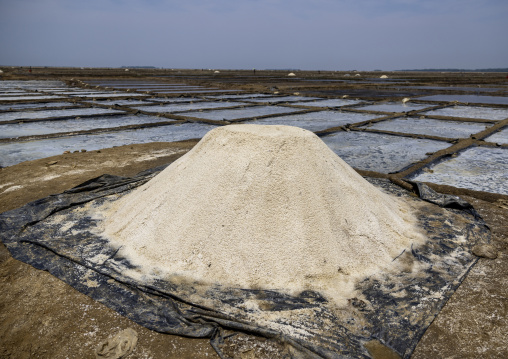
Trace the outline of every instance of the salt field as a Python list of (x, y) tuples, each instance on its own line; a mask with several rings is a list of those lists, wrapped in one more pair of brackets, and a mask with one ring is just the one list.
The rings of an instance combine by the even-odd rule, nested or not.
[(426, 153), (433, 152), (449, 147), (449, 143), (434, 140), (416, 139), (398, 136), (360, 132), (351, 132), (340, 132), (322, 137), (322, 139), (334, 152), (351, 166), (357, 169), (385, 173), (392, 173), (401, 171), (408, 166), (427, 157)]
[(476, 107), (472, 106), (453, 106), (451, 107), (443, 108), (429, 111), (425, 112), (425, 115), (432, 116), (445, 116), (456, 117), (473, 118), (493, 120), (503, 120), (508, 118), (508, 109), (506, 108), (501, 109), (497, 108)]
[[(31, 248), (27, 255), (46, 250), (68, 262), (68, 266), (30, 262), (9, 253), (0, 262), (8, 276), (2, 276), (4, 305), (0, 320), (18, 309), (15, 319), (26, 327), (18, 336), (29, 338), (15, 346), (19, 332), (0, 334), (10, 342), (0, 344), (0, 351), (10, 357), (21, 347), (27, 356), (90, 357), (98, 343), (124, 328), (138, 332), (140, 343), (132, 354), (136, 357), (218, 358), (207, 340), (183, 338), (218, 335), (224, 358), (282, 359), (293, 355), (277, 340), (288, 337), (320, 359), (338, 356), (357, 358), (397, 357), (415, 359), (438, 357), (506, 357), (505, 336), (508, 320), (501, 311), (506, 300), (506, 232), (508, 188), (508, 80), (506, 74), (334, 71), (295, 71), (245, 70), (93, 69), (41, 68), (29, 73), (25, 69), (1, 67), (8, 75), (0, 75), (0, 201), (5, 211), (0, 226), (22, 218), (30, 224), (21, 227), (19, 249)], [(57, 353), (36, 346), (45, 338), (30, 333), (42, 323), (53, 339), (57, 330), (76, 334), (74, 341), (84, 346), (78, 355)], [(178, 311), (185, 334), (174, 331), (174, 320), (159, 319)], [(138, 311), (137, 305), (153, 301), (158, 308)], [(464, 204), (452, 194), (472, 204), (476, 211), (456, 209)], [(42, 220), (31, 218), (34, 205), (41, 207)], [(79, 279), (67, 280), (69, 273), (79, 273)], [(148, 290), (137, 297), (137, 287)], [(475, 350), (463, 349), (475, 341)], [(454, 209), (440, 208), (443, 201)], [(337, 248), (336, 234), (344, 246)]]
[(207, 111), (199, 112), (192, 112), (180, 113), (180, 115), (186, 115), (192, 117), (207, 119), (212, 120), (232, 120), (246, 118), (250, 117), (253, 118), (263, 116), (285, 113), (289, 113), (299, 111), (293, 108), (273, 106), (256, 106), (254, 107), (248, 107), (236, 109), (218, 110)]
[(350, 124), (358, 123), (370, 120), (376, 116), (356, 113), (351, 113), (332, 111), (320, 111), (303, 114), (279, 116), (259, 120), (247, 121), (243, 123), (250, 124), (281, 125), (295, 126), (312, 131), (321, 131), (335, 127)]
[(122, 111), (97, 108), (73, 108), (75, 109), (57, 110), (45, 110), (25, 112), (10, 112), (0, 113), (0, 121), (8, 121), (30, 119), (40, 119), (54, 117), (65, 117), (72, 116), (76, 117), (83, 116), (113, 114), (119, 114), (123, 113)]
[(424, 182), (430, 182), (449, 185), (457, 187), (508, 195), (508, 149), (504, 148), (478, 147), (473, 147), (459, 153), (457, 157), (445, 160), (429, 167), (427, 171), (423, 171), (415, 176), (411, 176), (412, 180)]
[(486, 104), (499, 104), (508, 105), (508, 98), (499, 96), (490, 96), (468, 95), (433, 95), (429, 96), (419, 97), (418, 100), (431, 101), (436, 101), (451, 102), (455, 101), (463, 103)]
[(403, 103), (382, 103), (382, 104), (362, 106), (355, 107), (356, 109), (363, 110), (373, 111), (386, 112), (405, 112), (419, 110), (429, 107), (428, 105), (409, 103), (401, 104)]
[[(506, 97), (470, 95), (433, 95), (413, 98), (425, 102), (378, 101), (343, 98), (325, 98), (293, 94), (241, 93), (240, 89), (227, 90), (193, 84), (167, 83), (160, 81), (106, 79), (81, 82), (82, 86), (68, 86), (62, 81), (0, 81), (0, 121), (9, 121), (13, 123), (0, 125), (2, 166), (12, 165), (24, 160), (50, 156), (71, 148), (96, 149), (107, 146), (156, 141), (170, 141), (202, 137), (210, 125), (198, 123), (158, 127), (156, 123), (172, 121), (168, 118), (125, 113), (138, 111), (163, 114), (177, 113), (180, 118), (188, 118), (194, 121), (242, 121), (246, 124), (286, 125), (299, 127), (315, 132), (328, 131), (323, 139), (332, 150), (356, 169), (385, 173), (397, 173), (426, 158), (432, 153), (450, 147), (450, 142), (431, 140), (435, 138), (466, 139), (493, 126), (497, 122), (508, 120), (508, 108), (498, 107), (505, 102)], [(507, 145), (506, 129), (499, 129), (485, 138), (485, 141)], [(407, 86), (417, 90), (453, 90), (453, 87), (433, 86)], [(463, 104), (436, 108), (430, 101), (461, 101)], [(58, 133), (69, 133), (77, 131), (92, 131), (91, 134), (58, 138)], [(148, 124), (156, 127), (125, 131), (115, 129), (124, 126), (142, 126)], [(35, 136), (34, 141), (9, 143), (9, 138)], [(426, 118), (397, 116), (414, 110)], [(153, 91), (151, 97), (131, 91)], [(456, 91), (465, 91), (475, 87), (456, 87)], [(483, 106), (469, 106), (465, 102), (487, 104)], [(489, 122), (462, 121), (463, 118), (476, 119)], [(44, 119), (67, 118), (58, 122)], [(206, 93), (196, 99), (196, 91)], [(122, 110), (110, 108), (117, 105), (122, 106)], [(180, 97), (169, 97), (174, 91)], [(396, 137), (382, 132), (397, 133)], [(447, 120), (431, 118), (445, 116)], [(51, 135), (52, 139), (43, 139), (45, 135)], [(256, 104), (271, 103), (270, 107)], [(373, 79), (376, 84), (383, 80)], [(108, 133), (99, 133), (107, 128)], [(485, 88), (492, 92), (496, 88)], [(382, 118), (391, 114), (393, 118)], [(24, 123), (23, 120), (37, 121)], [(334, 109), (345, 108), (341, 112)], [(496, 108), (487, 105), (497, 104)], [(416, 135), (424, 138), (411, 138)], [(226, 91), (231, 94), (220, 94)]]
[(381, 130), (388, 131), (411, 134), (418, 134), (441, 137), (452, 138), (464, 138), (476, 133), (480, 132), (486, 129), (490, 125), (482, 123), (451, 121), (427, 119), (410, 118), (396, 119), (379, 122), (366, 127), (373, 130)]
[(6, 143), (0, 142), (0, 166), (7, 167), (22, 162), (61, 154), (65, 151), (79, 151), (83, 150), (90, 151), (117, 146), (139, 143), (180, 141), (189, 139), (200, 138), (216, 126), (204, 124), (190, 123), (171, 125), (133, 130), (127, 130), (86, 135), (66, 136), (58, 138)]
[(248, 105), (247, 103), (241, 102), (215, 102), (201, 101), (203, 102), (182, 103), (178, 103), (169, 105), (151, 106), (136, 106), (133, 108), (140, 110), (150, 112), (155, 112), (166, 113), (187, 111), (191, 110), (204, 109), (218, 108), (225, 107), (233, 107), (237, 106)]
[(122, 115), (120, 116), (94, 117), (88, 117), (85, 119), (74, 119), (54, 121), (40, 121), (25, 123), (0, 124), (0, 138), (15, 138), (25, 136), (32, 136), (88, 130), (95, 129), (112, 128), (131, 125), (137, 125), (170, 121), (165, 118), (141, 115)]

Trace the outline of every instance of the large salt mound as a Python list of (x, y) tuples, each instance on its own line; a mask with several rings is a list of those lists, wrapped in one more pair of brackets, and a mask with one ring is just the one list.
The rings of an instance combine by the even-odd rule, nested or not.
[(389, 263), (413, 242), (422, 239), (408, 205), (372, 186), (336, 155), (313, 133), (299, 128), (286, 126), (231, 125), (213, 129), (189, 152), (144, 185), (115, 202), (105, 215), (104, 232), (114, 246), (121, 246), (121, 253), (137, 265), (144, 274), (186, 278), (197, 281), (238, 287), (288, 290), (294, 293), (307, 289), (318, 290), (329, 296), (346, 289), (344, 285), (378, 270)]

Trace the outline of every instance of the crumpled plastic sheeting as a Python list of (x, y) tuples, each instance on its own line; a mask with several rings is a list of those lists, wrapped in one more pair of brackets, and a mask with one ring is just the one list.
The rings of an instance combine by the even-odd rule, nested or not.
[(413, 202), (419, 209), (419, 221), (430, 239), (425, 245), (405, 250), (393, 260), (394, 268), (387, 268), (359, 283), (360, 297), (350, 298), (347, 308), (338, 309), (317, 292), (305, 291), (296, 296), (273, 290), (257, 290), (157, 280), (149, 283), (137, 281), (127, 274), (137, 269), (109, 246), (107, 240), (93, 233), (98, 221), (86, 215), (88, 209), (101, 206), (120, 197), (150, 179), (163, 168), (143, 172), (132, 178), (103, 175), (65, 192), (30, 203), (23, 207), (0, 215), (0, 237), (15, 258), (47, 271), (79, 290), (130, 319), (148, 328), (159, 332), (199, 338), (210, 338), (212, 346), (223, 359), (221, 349), (226, 329), (275, 338), (285, 343), (293, 358), (369, 358), (370, 354), (363, 344), (376, 339), (406, 359), (410, 356), (424, 332), (477, 260), (470, 250), (475, 244), (490, 242), (490, 233), (484, 222), (467, 211), (456, 209), (445, 209), (416, 198), (406, 191), (383, 179), (367, 179), (383, 190)]

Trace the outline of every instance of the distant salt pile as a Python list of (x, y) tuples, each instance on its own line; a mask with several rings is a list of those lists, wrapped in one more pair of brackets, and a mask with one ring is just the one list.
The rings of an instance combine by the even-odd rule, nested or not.
[(120, 199), (107, 211), (103, 234), (147, 276), (182, 277), (205, 283), (213, 283), (237, 287), (287, 290), (293, 293), (308, 289), (318, 290), (332, 297), (337, 290), (345, 295), (346, 284), (372, 273), (391, 261), (413, 242), (421, 240), (408, 204), (380, 191), (365, 180), (335, 154), (313, 133), (299, 128), (287, 126), (231, 125), (213, 129), (189, 152), (141, 187)]

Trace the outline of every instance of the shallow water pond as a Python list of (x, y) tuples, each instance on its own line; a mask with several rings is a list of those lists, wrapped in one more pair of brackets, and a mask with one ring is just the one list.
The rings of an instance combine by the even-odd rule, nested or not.
[(248, 105), (247, 103), (241, 102), (211, 102), (203, 101), (201, 102), (197, 101), (192, 103), (180, 103), (164, 105), (148, 106), (136, 106), (132, 108), (144, 111), (158, 113), (168, 113), (182, 111), (186, 111), (200, 109), (205, 109), (226, 107), (230, 107), (244, 105)]
[(290, 102), (304, 101), (309, 100), (307, 101), (319, 100), (320, 98), (313, 97), (295, 96), (281, 96), (277, 97), (272, 97), (254, 98), (248, 101), (255, 102), (269, 103)]
[(29, 122), (20, 124), (18, 123), (0, 125), (0, 138), (14, 138), (24, 136), (40, 135), (67, 132), (95, 129), (104, 128), (110, 128), (129, 125), (153, 123), (165, 121), (171, 121), (167, 119), (153, 116), (138, 115), (128, 115), (126, 116), (90, 117), (83, 119), (77, 119)]
[(412, 103), (397, 103), (393, 102), (391, 103), (376, 104), (359, 107), (355, 107), (355, 109), (362, 110), (376, 111), (397, 113), (410, 111), (419, 110), (429, 107), (429, 105), (416, 104)]
[(61, 96), (47, 95), (28, 95), (26, 96), (8, 96), (0, 97), (0, 102), (10, 101), (31, 100), (53, 99), (58, 99), (62, 98)]
[(323, 107), (339, 107), (343, 106), (357, 104), (362, 102), (359, 100), (337, 99), (319, 99), (319, 100), (307, 102), (295, 102), (290, 104), (300, 106)]
[(335, 153), (351, 166), (359, 169), (385, 173), (399, 172), (408, 166), (427, 157), (426, 153), (433, 152), (449, 147), (449, 143), (433, 140), (419, 139), (390, 135), (351, 131), (349, 132), (338, 132), (321, 138)]
[(469, 118), (473, 118), (493, 120), (502, 120), (508, 118), (508, 109), (502, 109), (481, 107), (465, 106), (454, 106), (445, 108), (428, 111), (423, 114), (431, 116), (433, 115), (440, 116), (460, 117)]
[[(500, 131), (497, 132), (492, 135), (485, 138), (485, 141), (497, 143), (502, 144), (508, 144), (508, 128), (506, 127)], [(507, 161), (508, 163), (508, 158)]]
[(428, 172), (424, 171), (410, 178), (416, 181), (437, 183), (474, 190), (508, 195), (508, 149), (504, 148), (480, 147), (473, 147), (460, 152), (457, 157), (445, 160), (430, 167)]
[(12, 109), (20, 109), (43, 108), (50, 108), (57, 107), (72, 106), (76, 106), (76, 104), (69, 102), (42, 102), (38, 103), (24, 103), (14, 104), (16, 103), (8, 104), (1, 104), (0, 107), (0, 111), (4, 111)]
[(61, 154), (65, 151), (74, 151), (84, 149), (88, 151), (111, 147), (138, 143), (159, 142), (167, 142), (184, 140), (203, 137), (207, 132), (217, 126), (205, 124), (193, 123), (186, 123), (179, 125), (173, 125), (163, 126), (133, 130), (112, 132), (89, 135), (83, 135), (71, 136), (54, 139), (50, 139), (0, 144), (0, 166), (10, 166), (25, 161), (43, 158)]
[(466, 103), (494, 104), (508, 104), (508, 97), (490, 96), (466, 95), (433, 95), (431, 96), (419, 97), (418, 100), (431, 101), (447, 101), (451, 102), (456, 101)]
[(378, 122), (366, 127), (370, 129), (382, 130), (412, 134), (418, 134), (451, 138), (464, 138), (484, 130), (492, 124), (465, 122), (426, 119), (410, 118), (399, 118), (397, 119), (389, 120)]
[(254, 118), (260, 116), (295, 112), (300, 110), (291, 108), (275, 106), (252, 106), (254, 107), (249, 107), (234, 109), (219, 110), (215, 110), (199, 112), (191, 112), (179, 113), (181, 115), (212, 120), (231, 120), (243, 118)]
[(120, 114), (125, 112), (123, 111), (98, 108), (72, 108), (74, 109), (49, 110), (14, 112), (10, 112), (0, 113), (0, 121), (18, 120), (27, 119), (35, 119), (56, 117), (73, 116), (97, 115), (106, 114)]
[(265, 119), (255, 120), (243, 122), (241, 123), (249, 124), (272, 125), (285, 125), (298, 127), (306, 129), (310, 131), (320, 131), (343, 125), (356, 123), (366, 121), (371, 119), (375, 116), (355, 113), (340, 112), (334, 111), (320, 111), (311, 113), (273, 117)]

